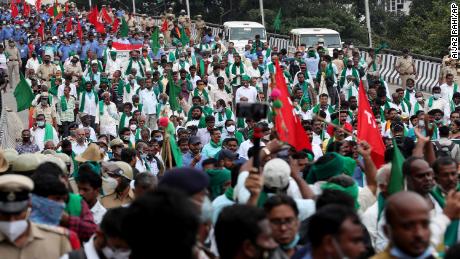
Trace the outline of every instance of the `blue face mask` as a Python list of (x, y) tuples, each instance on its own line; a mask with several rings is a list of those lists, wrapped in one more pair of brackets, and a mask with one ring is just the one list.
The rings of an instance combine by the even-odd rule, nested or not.
[(62, 214), (65, 208), (65, 203), (57, 202), (44, 197), (38, 196), (32, 193), (32, 211), (30, 216), (30, 220), (35, 223), (42, 224), (54, 225), (54, 226), (58, 225), (61, 219)]

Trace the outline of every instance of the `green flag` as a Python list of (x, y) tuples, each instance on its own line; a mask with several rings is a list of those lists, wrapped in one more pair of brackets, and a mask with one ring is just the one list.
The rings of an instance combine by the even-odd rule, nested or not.
[(57, 7), (57, 0), (56, 2), (53, 6), (53, 16), (56, 17), (60, 14), (59, 13)]
[(50, 83), (50, 87), (48, 91), (51, 94), (55, 96), (59, 95), (58, 94), (58, 85), (57, 87), (55, 80), (56, 82), (56, 78), (54, 77), (52, 77)]
[(22, 73), (20, 73), (20, 80), (16, 87), (15, 92), (14, 90), (14, 95), (16, 99), (17, 105), (17, 112), (23, 111), (24, 110), (29, 109), (34, 98), (34, 96), (33, 92), (31, 88), (25, 79)]
[(121, 25), (120, 30), (121, 37), (128, 37), (129, 29), (128, 25), (126, 21), (123, 16)]
[(173, 78), (172, 73), (170, 70), (168, 74), (169, 96), (169, 101), (171, 110), (174, 111), (178, 110), (180, 106), (179, 103), (178, 99), (178, 95), (181, 89), (177, 86), (176, 86), (174, 81)]
[(281, 12), (281, 8), (280, 8), (274, 20), (273, 24), (275, 32), (279, 32), (280, 31), (281, 21), (281, 16), (282, 16)]
[(200, 58), (199, 67), (200, 65), (200, 73), (202, 77), (204, 76), (205, 72), (205, 63), (203, 59), (204, 58)]
[(402, 166), (405, 159), (398, 147), (396, 143), (395, 139), (393, 139), (393, 153), (391, 165), (391, 171), (390, 178), (388, 186), (388, 191), (389, 195), (391, 195), (398, 192), (403, 190), (404, 188), (404, 180), (402, 170)]
[(169, 122), (166, 131), (170, 136), (169, 140), (170, 140), (171, 151), (176, 167), (181, 167), (182, 165), (182, 157), (181, 152), (176, 142), (175, 137), (175, 130), (174, 126), (172, 122)]
[(182, 27), (180, 30), (180, 36), (181, 36), (180, 40), (182, 44), (183, 48), (184, 47), (190, 42), (190, 40), (186, 33), (184, 28)]
[(151, 37), (151, 48), (154, 55), (156, 56), (160, 48), (159, 37), (159, 30), (157, 26), (156, 28), (155, 26), (154, 31)]

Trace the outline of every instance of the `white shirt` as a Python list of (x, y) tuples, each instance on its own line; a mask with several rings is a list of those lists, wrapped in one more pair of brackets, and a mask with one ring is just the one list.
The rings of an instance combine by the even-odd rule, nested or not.
[[(69, 86), (71, 90), (70, 91), (70, 95), (76, 97), (77, 97), (77, 92), (76, 87), (74, 83), (70, 83)], [(62, 84), (58, 87), (58, 96), (59, 98), (64, 95), (65, 84), (64, 83)]]
[[(43, 128), (37, 127), (34, 131), (32, 127), (30, 130), (33, 143), (37, 144), (38, 148), (39, 146), (40, 151), (43, 151), (45, 142), (44, 143), (45, 132), (45, 128)], [(57, 145), (59, 142), (58, 134), (57, 133), (53, 126), (52, 128), (53, 132), (53, 140), (54, 145)]]
[(80, 155), (87, 149), (88, 143), (85, 142), (83, 145), (79, 145), (77, 142), (73, 142), (75, 143), (72, 143), (72, 150), (75, 154), (76, 156), (79, 155)]
[(35, 73), (36, 71), (37, 73), (38, 68), (40, 64), (37, 58), (33, 59), (35, 58), (29, 58), (27, 61), (26, 65), (26, 69), (33, 69)]
[(202, 128), (198, 129), (196, 136), (200, 137), (201, 141), (201, 143), (203, 146), (209, 143), (211, 139), (211, 137), (210, 133), (207, 128)]
[(103, 113), (101, 116), (99, 113), (99, 104), (98, 107), (98, 112), (96, 118), (96, 123), (98, 123), (99, 121), (100, 127), (100, 134), (108, 134), (112, 136), (117, 136), (117, 129), (119, 117), (116, 105), (112, 102), (108, 105), (107, 106), (104, 102)]
[(91, 141), (96, 142), (97, 140), (96, 136), (95, 131), (91, 126), (85, 127), (81, 124), (79, 124), (78, 128), (88, 128), (90, 131), (90, 137)]
[(245, 97), (249, 100), (246, 102), (250, 103), (254, 103), (257, 102), (257, 91), (255, 87), (251, 86), (247, 87), (242, 86), (238, 88), (236, 92), (236, 103), (239, 103), (241, 98), (241, 97)]
[[(445, 83), (440, 86), (441, 90), (441, 94), (443, 99), (449, 102), (451, 101), (454, 93), (454, 83), (451, 84), (453, 85), (447, 85), (449, 84)], [(460, 90), (460, 89), (457, 89), (457, 91)]]
[(157, 99), (156, 95), (153, 90), (149, 90), (146, 88), (139, 92), (140, 102), (142, 105), (143, 103), (143, 113), (147, 115), (156, 114), (157, 114), (156, 107), (157, 103)]
[(115, 71), (120, 70), (120, 71), (122, 70), (121, 66), (121, 62), (118, 60), (113, 61), (110, 57), (109, 59), (108, 57), (106, 67), (105, 66), (105, 71), (108, 75), (109, 78), (113, 78), (112, 77)]
[(321, 140), (321, 136), (317, 134), (314, 132), (312, 132), (313, 136), (313, 138), (312, 143), (315, 144), (321, 145), (325, 139), (329, 139), (330, 137), (330, 135), (325, 131), (327, 130), (323, 130), (324, 134), (324, 140)]
[(0, 54), (0, 68), (5, 69), (6, 71), (7, 67), (7, 63), (6, 65), (7, 60), (6, 55), (4, 53), (4, 52)]
[(105, 207), (103, 207), (99, 200), (97, 200), (94, 206), (90, 209), (93, 216), (94, 222), (98, 225), (101, 223), (102, 219), (105, 214), (107, 210)]
[[(247, 160), (249, 160), (248, 155), (248, 150), (255, 145), (249, 140), (251, 139), (245, 140), (247, 141), (242, 142), (237, 152), (240, 156), (241, 157)], [(261, 141), (260, 146), (264, 146), (266, 145), (262, 142)]]
[(85, 98), (85, 103), (83, 108), (83, 112), (91, 116), (96, 116), (97, 110), (97, 105), (95, 99), (96, 97), (94, 93), (91, 93), (90, 95), (85, 91), (80, 95), (80, 99), (79, 100), (81, 105), (81, 103), (83, 99), (81, 98)]

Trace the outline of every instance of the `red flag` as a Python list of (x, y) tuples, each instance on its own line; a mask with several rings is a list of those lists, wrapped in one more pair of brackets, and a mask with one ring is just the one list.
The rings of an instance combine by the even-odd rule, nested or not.
[(169, 21), (165, 20), (162, 25), (161, 30), (160, 28), (161, 32), (164, 32), (168, 30), (168, 22)]
[(35, 5), (38, 12), (41, 8), (41, 0), (37, 0), (35, 3)]
[(72, 22), (70, 16), (67, 20), (65, 31), (66, 32), (68, 33), (72, 31)]
[(98, 21), (98, 17), (99, 13), (96, 5), (88, 14), (88, 21), (92, 24), (96, 26), (96, 25)]
[(50, 6), (46, 11), (50, 17), (54, 17), (54, 6)]
[(102, 23), (98, 21), (97, 21), (95, 25), (95, 28), (97, 32), (101, 33), (101, 34), (106, 32), (103, 23)]
[(116, 33), (118, 30), (120, 23), (119, 19), (117, 18), (115, 18), (112, 26), (112, 33)]
[(101, 14), (102, 18), (103, 21), (108, 24), (112, 24), (112, 22), (113, 22), (111, 17), (109, 15), (106, 8), (104, 6), (101, 10)]
[(12, 18), (16, 18), (17, 17), (19, 13), (18, 9), (16, 5), (16, 3), (12, 2), (11, 3), (11, 14)]
[(29, 17), (30, 15), (30, 6), (26, 3), (24, 3), (23, 7), (23, 11), (24, 17)]
[(312, 150), (312, 146), (299, 118), (294, 114), (292, 103), (290, 102), (289, 95), (284, 76), (278, 61), (276, 61), (276, 71), (275, 75), (276, 83), (276, 87), (280, 92), (279, 101), (282, 101), (282, 106), (277, 112), (275, 119), (275, 124), (279, 139), (284, 142), (286, 142), (292, 146), (298, 151), (305, 149)]
[(42, 38), (40, 39), (44, 40), (44, 22), (42, 21), (38, 29), (37, 28), (38, 35)]
[(381, 167), (384, 163), (384, 159), (385, 147), (381, 134), (380, 130), (376, 124), (374, 115), (370, 107), (370, 105), (363, 86), (361, 80), (359, 87), (359, 94), (358, 121), (358, 126), (357, 131), (358, 135), (358, 139), (367, 141), (372, 148), (371, 156), (374, 163), (377, 168)]
[(65, 12), (68, 13), (69, 11), (68, 2), (66, 2), (65, 5)]
[(81, 42), (83, 34), (82, 28), (79, 20), (78, 22), (76, 32), (77, 35)]

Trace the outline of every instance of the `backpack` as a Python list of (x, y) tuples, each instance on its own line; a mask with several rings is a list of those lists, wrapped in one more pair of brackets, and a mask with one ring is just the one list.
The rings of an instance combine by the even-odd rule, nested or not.
[(434, 142), (436, 149), (436, 157), (451, 157), (452, 159), (452, 151), (456, 144), (453, 142), (452, 141), (451, 145), (442, 145), (437, 141), (435, 142)]

